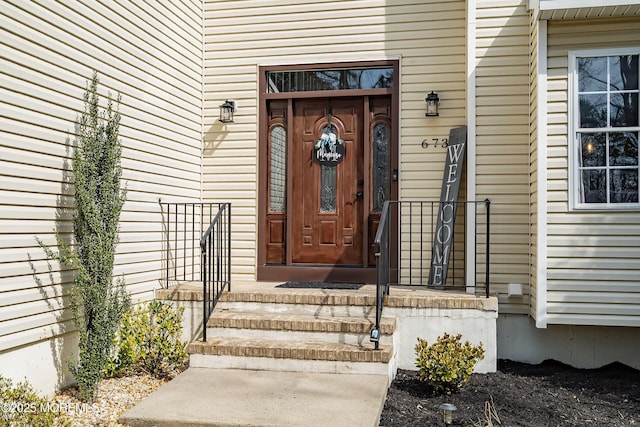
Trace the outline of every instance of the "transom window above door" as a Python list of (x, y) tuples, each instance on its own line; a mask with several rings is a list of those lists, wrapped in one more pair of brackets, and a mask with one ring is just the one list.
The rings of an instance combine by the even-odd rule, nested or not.
[(394, 67), (377, 67), (375, 68), (361, 68), (296, 70), (266, 71), (268, 93), (294, 92), (338, 90), (378, 89), (389, 88), (393, 87)]
[(572, 135), (571, 166), (573, 170), (571, 192), (572, 207), (576, 209), (615, 209), (640, 207), (640, 160), (638, 146), (640, 130), (640, 109), (639, 64), (640, 48), (620, 50), (605, 50), (570, 53), (569, 64), (572, 81), (570, 87), (570, 107)]

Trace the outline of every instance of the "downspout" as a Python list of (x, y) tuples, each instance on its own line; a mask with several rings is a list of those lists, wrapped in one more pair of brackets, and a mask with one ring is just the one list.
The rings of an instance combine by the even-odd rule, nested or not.
[[(476, 197), (476, 0), (467, 0), (467, 31), (466, 36), (467, 52), (466, 56), (467, 100), (466, 108), (467, 112), (467, 190), (466, 201), (475, 201)], [(467, 285), (473, 286), (467, 288), (471, 294), (475, 292), (476, 274), (476, 266), (475, 262), (476, 254), (476, 244), (475, 239), (468, 238), (466, 246), (466, 254), (465, 258), (467, 277)], [(471, 220), (467, 222), (467, 236), (476, 236), (476, 222)], [(476, 207), (472, 204), (467, 204), (467, 218), (474, 218), (476, 213)]]

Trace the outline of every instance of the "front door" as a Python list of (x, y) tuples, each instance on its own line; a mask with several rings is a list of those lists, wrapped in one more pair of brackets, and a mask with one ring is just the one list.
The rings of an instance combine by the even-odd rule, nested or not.
[(294, 100), (293, 111), (293, 127), (291, 172), (292, 186), (292, 227), (291, 246), (292, 262), (298, 264), (356, 265), (362, 266), (366, 255), (363, 251), (364, 211), (364, 186), (365, 182), (363, 157), (363, 98), (339, 98), (335, 99), (306, 99)]

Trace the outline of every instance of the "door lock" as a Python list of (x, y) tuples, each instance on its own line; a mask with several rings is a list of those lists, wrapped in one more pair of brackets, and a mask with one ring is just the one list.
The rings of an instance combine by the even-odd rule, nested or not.
[(356, 197), (358, 198), (362, 198), (364, 197), (364, 193), (363, 191), (359, 191), (356, 193)]

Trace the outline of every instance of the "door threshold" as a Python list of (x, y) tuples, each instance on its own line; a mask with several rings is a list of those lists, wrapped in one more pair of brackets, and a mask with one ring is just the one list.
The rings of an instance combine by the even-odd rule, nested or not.
[(257, 270), (257, 281), (269, 281), (273, 282), (278, 281), (306, 281), (329, 282), (346, 282), (372, 284), (376, 282), (376, 267), (322, 265), (324, 266), (304, 264), (298, 264), (296, 265), (269, 265), (259, 266)]

